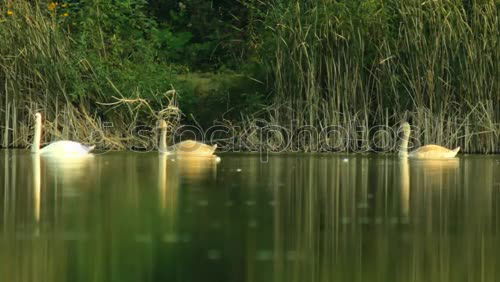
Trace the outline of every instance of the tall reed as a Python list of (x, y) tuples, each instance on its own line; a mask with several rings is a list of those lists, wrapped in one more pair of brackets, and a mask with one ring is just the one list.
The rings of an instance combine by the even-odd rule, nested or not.
[(461, 146), (464, 152), (476, 152), (485, 153), (500, 152), (500, 95), (499, 78), (498, 11), (495, 1), (473, 1), (468, 6), (457, 0), (431, 1), (416, 0), (400, 1), (389, 0), (349, 1), (321, 0), (317, 1), (275, 0), (253, 7), (263, 24), (262, 57), (272, 71), (276, 110), (265, 113), (268, 119), (286, 127), (292, 120), (298, 126), (314, 126), (321, 129), (327, 126), (339, 126), (345, 128), (365, 128), (361, 130), (347, 132), (351, 140), (370, 139), (368, 128), (379, 125), (394, 125), (406, 119), (419, 129), (418, 136), (421, 143), (438, 143), (449, 146)]
[[(105, 81), (99, 80), (91, 63), (83, 56), (75, 53), (70, 36), (60, 23), (61, 17), (47, 10), (45, 1), (10, 1), (0, 5), (0, 37), (2, 42), (0, 49), (0, 147), (26, 147), (31, 143), (33, 118), (33, 112), (43, 112), (45, 140), (58, 139), (72, 139), (87, 143), (96, 144), (98, 148), (121, 149), (134, 146), (143, 148), (151, 147), (151, 142), (140, 137), (134, 130), (141, 124), (153, 126), (158, 118), (167, 118), (176, 121), (179, 113), (175, 105), (175, 92), (170, 91), (168, 95), (158, 94), (153, 101), (142, 99), (140, 89), (136, 89), (134, 93), (125, 95), (113, 83), (109, 78)], [(124, 100), (124, 96), (133, 98)], [(106, 90), (101, 85), (107, 85)]]

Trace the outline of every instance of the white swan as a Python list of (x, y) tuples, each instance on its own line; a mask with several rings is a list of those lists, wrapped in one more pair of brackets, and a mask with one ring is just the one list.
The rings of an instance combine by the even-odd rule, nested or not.
[(460, 149), (460, 146), (452, 150), (438, 145), (426, 145), (419, 148), (413, 151), (408, 153), (408, 141), (411, 129), (409, 123), (406, 122), (402, 124), (403, 131), (404, 135), (399, 151), (399, 157), (407, 157), (419, 159), (433, 159), (454, 158), (457, 154)]
[(185, 140), (167, 148), (166, 136), (167, 130), (167, 125), (165, 121), (161, 119), (160, 124), (161, 134), (159, 148), (159, 152), (165, 154), (174, 154), (188, 156), (213, 156), (214, 153), (217, 147), (217, 145), (210, 146), (200, 142), (192, 140)]
[(64, 140), (54, 142), (48, 145), (43, 148), (40, 148), (41, 135), (42, 125), (42, 118), (40, 113), (35, 113), (35, 132), (33, 142), (31, 149), (31, 153), (36, 153), (42, 155), (67, 156), (80, 156), (89, 154), (93, 150), (95, 146), (86, 146), (82, 144), (77, 142)]

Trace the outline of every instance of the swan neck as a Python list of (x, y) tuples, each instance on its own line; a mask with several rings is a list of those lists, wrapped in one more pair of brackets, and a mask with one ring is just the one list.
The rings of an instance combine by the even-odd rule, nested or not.
[(411, 131), (403, 127), (403, 136), (401, 144), (399, 150), (399, 156), (403, 157), (407, 157), (408, 155), (408, 143), (410, 132)]
[(34, 153), (39, 152), (40, 148), (41, 132), (41, 126), (42, 126), (41, 122), (41, 118), (38, 116), (36, 117), (35, 126), (35, 131), (32, 144), (31, 151), (32, 152)]
[(161, 131), (160, 142), (159, 147), (159, 151), (162, 152), (167, 152), (167, 148), (166, 135), (167, 131), (166, 128), (162, 128)]

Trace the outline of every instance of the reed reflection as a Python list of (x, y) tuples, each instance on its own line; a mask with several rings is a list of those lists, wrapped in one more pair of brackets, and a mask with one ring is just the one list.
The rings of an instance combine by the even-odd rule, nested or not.
[[(452, 160), (415, 162), (388, 157), (372, 160), (368, 157), (350, 159), (346, 162), (333, 158), (327, 161), (319, 159), (292, 161), (295, 168), (290, 173), (285, 189), (280, 189), (277, 195), (282, 203), (274, 213), (275, 234), (274, 249), (275, 281), (459, 281), (464, 277), (477, 281), (494, 281), (499, 274), (495, 267), (499, 262), (494, 248), (498, 248), (497, 232), (498, 224), (498, 211), (493, 210), (491, 199), (495, 197), (491, 189), (498, 180), (492, 175), (495, 160), (481, 161), (470, 159), (463, 160), (469, 172), (474, 165), (477, 171), (475, 175), (482, 175), (481, 179), (466, 174), (458, 159)], [(282, 167), (291, 167), (292, 163), (280, 160)], [(472, 198), (482, 199), (474, 204)]]
[[(499, 247), (500, 201), (498, 190), (500, 161), (496, 158), (462, 157), (455, 161), (419, 162), (388, 156), (288, 155), (270, 156), (268, 163), (262, 163), (256, 155), (224, 155), (221, 163), (197, 159), (183, 159), (155, 154), (112, 153), (66, 166), (43, 158), (37, 159), (28, 154), (0, 161), (0, 170), (7, 174), (0, 175), (2, 210), (0, 225), (0, 281), (65, 281), (70, 277), (83, 281), (346, 281), (497, 281), (500, 276), (497, 255)], [(34, 237), (32, 226), (40, 226), (40, 232)], [(68, 195), (68, 187), (81, 192)]]
[(177, 162), (179, 170), (179, 174), (186, 179), (195, 181), (199, 180), (208, 179), (214, 179), (216, 176), (216, 171), (217, 165), (219, 161), (219, 157), (215, 156), (197, 156), (181, 155), (177, 155), (171, 160)]

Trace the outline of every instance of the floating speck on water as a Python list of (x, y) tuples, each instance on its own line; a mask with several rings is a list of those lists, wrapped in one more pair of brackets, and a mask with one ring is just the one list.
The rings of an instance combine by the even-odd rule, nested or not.
[(237, 172), (241, 172), (243, 170), (241, 168), (237, 168), (236, 171)]
[(267, 261), (272, 259), (273, 255), (272, 251), (268, 250), (259, 250), (256, 255), (256, 259), (260, 261)]
[(248, 200), (250, 201), (247, 201), (245, 202), (247, 206), (253, 206), (257, 203), (254, 201)]
[(189, 234), (184, 234), (181, 239), (181, 240), (183, 243), (187, 243), (191, 241), (191, 235)]
[(298, 257), (297, 252), (295, 251), (288, 251), (286, 255), (287, 260), (296, 260)]
[(342, 160), (345, 164), (346, 163), (349, 161), (347, 158), (343, 158)]
[(409, 217), (402, 217), (400, 222), (402, 223), (400, 224), (409, 224), (410, 222), (410, 221)]
[(341, 219), (341, 223), (344, 224), (350, 224), (350, 219), (348, 217), (344, 217)]
[(221, 258), (221, 254), (219, 250), (213, 249), (211, 250), (209, 250), (207, 255), (208, 259), (213, 260), (217, 260)]
[(87, 239), (87, 237), (86, 235), (79, 232), (65, 232), (61, 234), (61, 239), (65, 241), (82, 241)]
[(220, 157), (216, 157), (215, 159), (216, 163), (220, 163), (221, 162), (221, 158)]
[(151, 236), (146, 234), (142, 234), (140, 235), (136, 235), (135, 241), (141, 243), (150, 243), (152, 240)]
[(358, 208), (363, 209), (364, 208), (368, 208), (369, 207), (368, 203), (364, 202), (365, 203), (360, 203), (358, 204)]
[(168, 233), (163, 236), (163, 241), (167, 243), (176, 243), (178, 241), (178, 237), (177, 234), (173, 233)]
[(225, 206), (229, 207), (233, 206), (234, 203), (231, 201), (226, 201)]
[(63, 195), (64, 198), (73, 198), (81, 196), (82, 193), (76, 189), (68, 188), (64, 190)]
[(248, 223), (248, 226), (251, 228), (256, 228), (258, 225), (257, 221), (252, 219), (252, 221), (251, 219)]
[(219, 222), (214, 222), (211, 224), (211, 228), (215, 229), (219, 229), (221, 227), (221, 223)]
[(364, 218), (361, 218), (359, 222), (362, 224), (368, 224), (370, 223), (370, 219), (366, 217), (362, 217)]
[(199, 202), (198, 200), (198, 205), (204, 207), (208, 206), (208, 201), (206, 200), (200, 200)]

